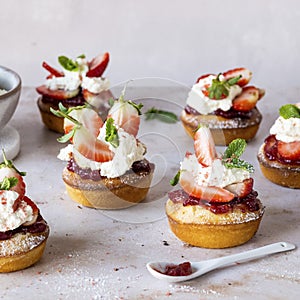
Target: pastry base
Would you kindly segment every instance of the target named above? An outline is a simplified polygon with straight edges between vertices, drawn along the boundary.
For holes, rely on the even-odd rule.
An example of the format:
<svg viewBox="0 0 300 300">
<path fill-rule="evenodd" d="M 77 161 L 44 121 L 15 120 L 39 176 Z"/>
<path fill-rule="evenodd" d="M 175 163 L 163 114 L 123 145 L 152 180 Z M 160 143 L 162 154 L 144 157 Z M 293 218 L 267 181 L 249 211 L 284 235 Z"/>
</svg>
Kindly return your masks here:
<svg viewBox="0 0 300 300">
<path fill-rule="evenodd" d="M 133 173 L 110 179 L 106 178 L 96 181 L 80 178 L 80 176 L 73 172 L 70 172 L 66 167 L 63 172 L 63 178 L 68 194 L 73 201 L 88 207 L 100 209 L 120 209 L 129 207 L 137 204 L 146 198 L 148 192 L 150 187 L 153 175 L 153 170 L 149 173 L 140 175 Z"/>
<path fill-rule="evenodd" d="M 195 132 L 201 123 L 202 124 L 207 125 L 210 129 L 216 145 L 221 146 L 227 145 L 233 140 L 237 138 L 241 138 L 249 141 L 254 138 L 259 128 L 262 118 L 262 116 L 256 107 L 255 109 L 254 107 L 252 117 L 249 119 L 241 119 L 239 118 L 227 119 L 220 116 L 212 115 L 197 115 L 187 114 L 184 109 L 181 115 L 181 120 L 183 124 L 185 130 L 189 136 L 194 137 Z"/>
<path fill-rule="evenodd" d="M 265 156 L 264 151 L 264 143 L 260 148 L 258 153 L 257 158 L 259 162 L 260 168 L 263 174 L 267 179 L 276 184 L 279 185 L 290 188 L 299 189 L 300 187 L 300 166 L 292 165 L 285 165 L 275 161 L 271 161 Z"/>
<path fill-rule="evenodd" d="M 31 266 L 40 260 L 43 254 L 46 244 L 47 239 L 49 235 L 49 228 L 47 227 L 46 231 L 42 233 L 37 233 L 33 234 L 27 233 L 26 236 L 23 234 L 25 239 L 29 239 L 33 236 L 40 236 L 41 240 L 36 246 L 29 250 L 27 249 L 22 249 L 22 244 L 20 244 L 20 247 L 17 247 L 14 254 L 0 256 L 0 273 L 5 273 L 12 272 L 20 270 L 27 268 Z M 3 243 L 9 243 L 9 240 L 0 241 L 0 245 L 3 241 Z M 22 234 L 21 232 L 17 234 Z"/>
<path fill-rule="evenodd" d="M 47 128 L 55 132 L 63 134 L 64 132 L 64 118 L 62 118 L 55 116 L 52 112 L 51 114 L 50 107 L 54 109 L 58 109 L 58 107 L 53 107 L 55 106 L 48 104 L 50 103 L 45 103 L 41 100 L 42 98 L 40 97 L 37 102 L 39 110 L 40 110 L 41 117 L 44 124 Z"/>
<path fill-rule="evenodd" d="M 237 246 L 245 243 L 251 239 L 254 236 L 258 229 L 262 216 L 255 220 L 239 224 L 214 225 L 206 224 L 193 224 L 181 223 L 168 216 L 169 225 L 172 231 L 178 238 L 184 242 L 194 246 L 206 248 L 225 248 Z"/>
</svg>

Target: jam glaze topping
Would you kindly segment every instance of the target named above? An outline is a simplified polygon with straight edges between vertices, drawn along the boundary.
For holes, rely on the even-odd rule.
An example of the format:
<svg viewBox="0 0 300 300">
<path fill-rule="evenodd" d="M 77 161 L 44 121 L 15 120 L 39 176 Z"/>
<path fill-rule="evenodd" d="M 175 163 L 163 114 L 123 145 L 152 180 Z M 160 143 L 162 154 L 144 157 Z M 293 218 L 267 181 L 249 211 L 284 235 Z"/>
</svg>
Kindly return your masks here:
<svg viewBox="0 0 300 300">
<path fill-rule="evenodd" d="M 270 135 L 265 139 L 264 144 L 265 142 L 264 150 L 265 156 L 271 161 L 276 161 L 282 164 L 287 164 L 300 165 L 300 159 L 296 160 L 294 160 L 286 159 L 279 154 L 278 149 L 278 141 L 275 136 L 276 135 Z"/>
<path fill-rule="evenodd" d="M 206 209 L 215 214 L 223 214 L 232 212 L 234 208 L 237 208 L 243 212 L 253 212 L 257 211 L 261 208 L 260 204 L 260 200 L 257 198 L 258 194 L 256 191 L 252 190 L 246 197 L 242 198 L 236 197 L 229 202 L 225 203 L 221 203 L 211 202 L 188 195 L 184 190 L 180 189 L 180 190 L 173 191 L 168 194 L 171 201 L 175 203 L 181 203 L 185 206 L 194 205 L 198 205 Z"/>
<path fill-rule="evenodd" d="M 246 119 L 250 119 L 252 115 L 252 110 L 246 112 L 234 110 L 232 107 L 231 109 L 227 111 L 223 111 L 222 109 L 216 109 L 218 110 L 214 111 L 214 115 L 222 117 L 228 119 L 237 118 Z M 188 105 L 185 106 L 185 111 L 187 114 L 200 115 L 201 115 L 197 110 Z M 217 99 L 216 101 L 218 101 Z"/>
<path fill-rule="evenodd" d="M 71 172 L 73 172 L 80 176 L 83 179 L 90 179 L 94 181 L 96 181 L 101 180 L 102 176 L 100 174 L 100 170 L 92 170 L 89 168 L 81 168 L 72 157 L 68 162 L 67 167 L 67 169 Z M 149 174 L 153 168 L 153 164 L 149 163 L 145 158 L 144 160 L 138 161 L 137 161 L 133 163 L 130 171 L 132 171 L 137 174 L 146 173 L 144 174 Z"/>
<path fill-rule="evenodd" d="M 77 106 L 84 105 L 86 101 L 85 100 L 82 93 L 80 91 L 77 96 L 67 99 L 63 99 L 59 100 L 45 95 L 41 96 L 41 101 L 45 103 L 48 103 L 53 105 L 57 105 L 57 109 L 58 107 L 58 103 L 61 102 L 64 106 L 68 107 L 69 106 Z"/>
<path fill-rule="evenodd" d="M 5 240 L 9 239 L 13 236 L 18 233 L 40 233 L 45 231 L 48 225 L 41 215 L 39 213 L 39 215 L 35 223 L 31 225 L 27 226 L 22 225 L 15 229 L 4 232 L 0 232 L 0 240 Z"/>
<path fill-rule="evenodd" d="M 176 265 L 177 264 L 172 264 L 166 265 L 165 270 L 161 271 L 159 270 L 155 270 L 163 274 L 170 276 L 187 276 L 192 274 L 192 270 L 191 263 L 189 262 L 183 262 L 183 263 Z"/>
</svg>

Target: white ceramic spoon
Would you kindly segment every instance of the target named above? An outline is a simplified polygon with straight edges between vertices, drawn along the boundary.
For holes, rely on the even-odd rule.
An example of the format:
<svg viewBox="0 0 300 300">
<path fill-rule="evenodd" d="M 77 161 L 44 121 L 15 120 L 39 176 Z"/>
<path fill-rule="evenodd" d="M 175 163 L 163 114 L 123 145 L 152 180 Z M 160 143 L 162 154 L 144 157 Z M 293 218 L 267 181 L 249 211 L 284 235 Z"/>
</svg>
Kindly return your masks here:
<svg viewBox="0 0 300 300">
<path fill-rule="evenodd" d="M 171 276 L 163 274 L 166 266 L 173 263 L 167 262 L 150 262 L 146 265 L 149 272 L 156 278 L 170 282 L 178 282 L 190 280 L 194 278 L 198 277 L 206 273 L 219 268 L 255 259 L 260 258 L 267 255 L 292 250 L 296 248 L 296 246 L 290 243 L 286 242 L 279 242 L 244 252 L 227 256 L 217 258 L 203 261 L 199 262 L 191 262 L 192 270 L 193 270 L 192 274 L 185 276 Z"/>
</svg>

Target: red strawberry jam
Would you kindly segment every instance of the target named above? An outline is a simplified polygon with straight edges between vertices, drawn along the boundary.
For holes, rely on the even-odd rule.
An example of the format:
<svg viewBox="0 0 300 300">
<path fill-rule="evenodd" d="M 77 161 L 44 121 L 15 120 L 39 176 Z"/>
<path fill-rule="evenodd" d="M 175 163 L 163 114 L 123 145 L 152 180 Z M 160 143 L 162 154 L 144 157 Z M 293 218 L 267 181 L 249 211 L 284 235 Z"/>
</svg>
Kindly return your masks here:
<svg viewBox="0 0 300 300">
<path fill-rule="evenodd" d="M 184 276 L 191 275 L 192 273 L 192 268 L 190 262 L 185 262 L 178 265 L 174 264 L 167 265 L 165 268 L 164 272 L 159 272 L 166 275 L 171 276 Z"/>
</svg>

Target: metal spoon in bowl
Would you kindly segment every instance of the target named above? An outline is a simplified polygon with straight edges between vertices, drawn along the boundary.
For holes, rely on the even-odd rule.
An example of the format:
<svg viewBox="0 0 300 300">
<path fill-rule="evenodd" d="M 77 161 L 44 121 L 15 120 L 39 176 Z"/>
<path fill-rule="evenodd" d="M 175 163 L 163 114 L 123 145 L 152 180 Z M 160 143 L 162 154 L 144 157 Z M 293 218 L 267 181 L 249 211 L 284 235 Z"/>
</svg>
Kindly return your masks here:
<svg viewBox="0 0 300 300">
<path fill-rule="evenodd" d="M 170 282 L 180 282 L 190 280 L 194 278 L 198 277 L 206 273 L 216 269 L 234 264 L 240 263 L 251 260 L 260 258 L 267 255 L 292 250 L 296 248 L 296 246 L 290 243 L 286 242 L 278 242 L 272 244 L 251 250 L 236 254 L 203 261 L 199 262 L 191 262 L 192 274 L 185 276 L 172 276 L 164 274 L 167 265 L 168 266 L 173 264 L 169 262 L 150 262 L 146 265 L 149 272 L 156 278 Z"/>
</svg>

